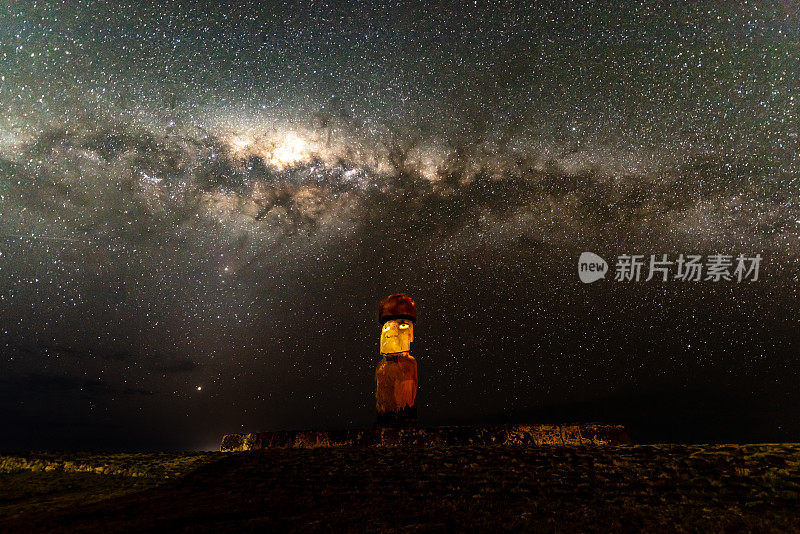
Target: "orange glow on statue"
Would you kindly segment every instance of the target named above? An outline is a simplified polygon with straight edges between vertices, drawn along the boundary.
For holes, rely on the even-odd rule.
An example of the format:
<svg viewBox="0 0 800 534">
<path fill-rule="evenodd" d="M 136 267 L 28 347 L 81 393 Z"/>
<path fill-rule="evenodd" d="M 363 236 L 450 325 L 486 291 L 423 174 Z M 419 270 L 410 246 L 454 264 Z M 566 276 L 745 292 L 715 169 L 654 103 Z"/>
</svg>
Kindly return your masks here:
<svg viewBox="0 0 800 534">
<path fill-rule="evenodd" d="M 380 341 L 381 359 L 376 370 L 376 399 L 377 419 L 379 424 L 396 424 L 413 423 L 416 419 L 416 397 L 418 381 L 416 360 L 410 353 L 410 345 L 414 338 L 414 326 L 416 319 L 416 307 L 412 298 L 403 294 L 393 294 L 379 303 L 379 321 L 382 327 Z"/>
</svg>

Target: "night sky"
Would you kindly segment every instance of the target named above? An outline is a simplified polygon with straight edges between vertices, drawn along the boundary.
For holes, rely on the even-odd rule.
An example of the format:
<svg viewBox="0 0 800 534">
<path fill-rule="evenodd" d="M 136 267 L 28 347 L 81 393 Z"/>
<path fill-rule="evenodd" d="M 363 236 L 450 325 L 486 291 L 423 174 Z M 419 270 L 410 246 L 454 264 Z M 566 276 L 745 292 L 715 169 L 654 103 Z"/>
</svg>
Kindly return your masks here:
<svg viewBox="0 0 800 534">
<path fill-rule="evenodd" d="M 800 169 L 800 13 L 794 1 L 453 3 L 437 7 L 414 2 L 196 2 L 12 1 L 0 7 L 0 291 L 0 449 L 215 448 L 225 432 L 366 426 L 374 422 L 374 369 L 379 360 L 377 302 L 392 292 L 406 292 L 416 300 L 419 315 L 412 352 L 419 364 L 418 404 L 421 423 L 601 421 L 626 423 L 635 441 L 800 441 Z M 614 281 L 614 260 L 622 254 L 763 256 L 758 281 Z M 584 250 L 597 253 L 611 264 L 608 277 L 589 285 L 577 279 L 577 259 Z"/>
</svg>

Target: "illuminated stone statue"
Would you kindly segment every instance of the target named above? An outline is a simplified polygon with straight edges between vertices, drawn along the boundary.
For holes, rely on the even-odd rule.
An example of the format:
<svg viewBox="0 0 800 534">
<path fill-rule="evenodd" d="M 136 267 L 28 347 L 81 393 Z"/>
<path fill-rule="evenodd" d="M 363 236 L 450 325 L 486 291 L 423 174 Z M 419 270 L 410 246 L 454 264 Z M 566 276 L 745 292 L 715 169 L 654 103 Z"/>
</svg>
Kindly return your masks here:
<svg viewBox="0 0 800 534">
<path fill-rule="evenodd" d="M 388 425 L 413 423 L 416 419 L 416 397 L 418 381 L 416 360 L 410 355 L 410 346 L 414 336 L 414 324 L 416 320 L 416 310 L 414 300 L 403 294 L 393 294 L 379 303 L 379 321 L 382 326 L 380 341 L 381 359 L 376 370 L 376 406 L 378 423 Z"/>
</svg>

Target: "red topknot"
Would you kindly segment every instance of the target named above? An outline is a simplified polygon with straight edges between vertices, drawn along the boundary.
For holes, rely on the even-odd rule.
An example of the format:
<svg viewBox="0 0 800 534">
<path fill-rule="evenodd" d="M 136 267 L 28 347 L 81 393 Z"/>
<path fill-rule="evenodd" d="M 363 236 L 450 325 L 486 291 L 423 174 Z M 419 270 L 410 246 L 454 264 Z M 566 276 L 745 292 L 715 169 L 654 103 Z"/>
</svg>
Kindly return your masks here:
<svg viewBox="0 0 800 534">
<path fill-rule="evenodd" d="M 407 319 L 415 323 L 417 316 L 414 300 L 410 297 L 401 293 L 389 295 L 379 303 L 379 323 L 383 324 L 387 321 L 395 319 Z"/>
</svg>

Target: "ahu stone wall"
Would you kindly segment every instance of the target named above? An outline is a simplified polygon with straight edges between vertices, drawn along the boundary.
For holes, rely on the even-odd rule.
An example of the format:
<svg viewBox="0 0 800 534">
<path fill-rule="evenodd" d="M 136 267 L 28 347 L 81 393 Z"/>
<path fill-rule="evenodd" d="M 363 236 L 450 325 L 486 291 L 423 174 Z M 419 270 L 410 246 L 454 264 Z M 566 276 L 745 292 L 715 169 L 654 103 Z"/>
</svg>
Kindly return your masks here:
<svg viewBox="0 0 800 534">
<path fill-rule="evenodd" d="M 625 426 L 597 423 L 576 424 L 468 426 L 449 426 L 424 428 L 406 427 L 402 428 L 382 427 L 328 431 L 321 430 L 264 432 L 243 434 L 230 434 L 223 437 L 220 451 L 227 452 L 281 448 L 347 447 L 351 446 L 390 447 L 487 446 L 583 446 L 611 445 L 631 443 Z"/>
</svg>

